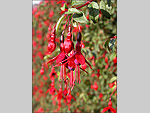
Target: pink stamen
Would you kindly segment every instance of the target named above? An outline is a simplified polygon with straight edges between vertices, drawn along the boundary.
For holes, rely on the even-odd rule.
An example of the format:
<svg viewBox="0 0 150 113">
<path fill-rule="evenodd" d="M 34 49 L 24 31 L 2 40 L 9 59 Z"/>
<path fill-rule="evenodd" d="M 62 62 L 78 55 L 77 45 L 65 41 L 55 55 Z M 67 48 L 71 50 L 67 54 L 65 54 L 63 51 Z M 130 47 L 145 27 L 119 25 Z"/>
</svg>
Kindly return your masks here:
<svg viewBox="0 0 150 113">
<path fill-rule="evenodd" d="M 80 68 L 78 64 L 78 82 L 80 85 Z"/>
</svg>

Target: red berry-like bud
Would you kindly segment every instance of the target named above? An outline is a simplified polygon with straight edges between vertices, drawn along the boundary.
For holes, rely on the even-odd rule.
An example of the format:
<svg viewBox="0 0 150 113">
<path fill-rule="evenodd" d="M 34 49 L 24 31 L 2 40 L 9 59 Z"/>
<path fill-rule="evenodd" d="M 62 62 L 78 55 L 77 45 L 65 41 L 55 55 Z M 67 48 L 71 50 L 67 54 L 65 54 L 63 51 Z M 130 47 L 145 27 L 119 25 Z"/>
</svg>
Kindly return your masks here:
<svg viewBox="0 0 150 113">
<path fill-rule="evenodd" d="M 115 65 L 117 62 L 117 57 L 114 57 L 113 61 Z"/>
<path fill-rule="evenodd" d="M 55 50 L 56 46 L 56 43 L 54 41 L 50 41 L 47 48 L 50 53 L 51 53 Z"/>
<path fill-rule="evenodd" d="M 110 101 L 109 100 L 108 106 L 112 106 L 112 102 Z"/>
<path fill-rule="evenodd" d="M 72 41 L 68 39 L 64 41 L 65 51 L 66 53 L 70 53 L 71 51 L 74 47 L 74 45 Z"/>
<path fill-rule="evenodd" d="M 105 57 L 105 63 L 108 63 L 108 57 Z"/>
<path fill-rule="evenodd" d="M 44 74 L 44 70 L 45 69 L 41 68 L 40 73 L 42 76 Z"/>
<path fill-rule="evenodd" d="M 65 51 L 66 53 L 70 53 L 73 48 L 74 48 L 74 45 L 72 41 L 71 40 L 72 36 L 71 31 L 71 25 L 69 24 L 68 32 L 67 37 L 68 38 L 64 41 Z"/>
</svg>

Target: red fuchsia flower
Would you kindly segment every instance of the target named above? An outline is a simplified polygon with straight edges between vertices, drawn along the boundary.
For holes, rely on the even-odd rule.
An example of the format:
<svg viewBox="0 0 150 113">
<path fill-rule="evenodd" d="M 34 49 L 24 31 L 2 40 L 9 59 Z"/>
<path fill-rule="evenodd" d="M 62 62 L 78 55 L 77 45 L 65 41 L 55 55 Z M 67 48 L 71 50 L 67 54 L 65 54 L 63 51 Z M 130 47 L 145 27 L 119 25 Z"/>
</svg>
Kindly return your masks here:
<svg viewBox="0 0 150 113">
<path fill-rule="evenodd" d="M 67 58 L 65 51 L 64 40 L 64 35 L 62 34 L 60 38 L 60 43 L 61 41 L 60 46 L 60 53 L 55 57 L 48 61 L 47 64 L 56 60 L 56 63 L 58 63 L 56 64 L 61 63 L 60 67 L 61 66 L 60 76 L 60 80 L 63 80 L 63 71 L 64 73 L 64 80 L 66 80 L 66 69 L 64 64 L 63 63 L 65 62 L 61 62 L 66 58 Z M 57 66 L 57 65 L 56 65 L 56 66 Z"/>
<path fill-rule="evenodd" d="M 54 12 L 52 11 L 49 12 L 49 17 L 52 18 L 54 14 Z"/>
<path fill-rule="evenodd" d="M 58 63 L 62 61 L 65 57 L 65 52 L 64 41 L 64 37 L 65 36 L 61 35 L 60 42 L 61 42 L 60 47 L 60 53 L 55 57 L 48 61 L 47 64 L 56 60 L 56 63 Z"/>
<path fill-rule="evenodd" d="M 94 89 L 96 92 L 98 90 L 98 86 L 97 82 L 94 82 L 94 85 L 91 85 L 91 89 Z"/>
<path fill-rule="evenodd" d="M 91 70 L 93 68 L 91 66 L 82 54 L 81 51 L 81 32 L 79 32 L 77 38 L 76 48 L 75 52 L 66 59 L 63 61 L 61 62 L 65 62 L 68 63 L 70 61 L 74 61 L 73 65 L 75 62 L 75 80 L 76 78 L 76 73 L 78 67 L 78 80 L 77 80 L 79 84 L 80 82 L 80 69 L 82 69 L 78 66 L 85 64 L 86 63 L 90 66 Z"/>
<path fill-rule="evenodd" d="M 54 96 L 57 96 L 58 108 L 58 112 L 61 107 L 61 100 L 63 96 L 63 92 L 61 87 L 60 87 L 58 92 L 57 90 L 57 95 Z"/>
<path fill-rule="evenodd" d="M 49 75 L 50 79 L 53 80 L 54 80 L 55 75 L 57 78 L 57 73 L 55 71 L 54 67 L 51 68 L 51 73 Z"/>
<path fill-rule="evenodd" d="M 55 39 L 55 29 L 56 25 L 55 25 L 52 31 L 50 40 L 49 41 L 48 47 L 47 48 L 50 53 L 51 53 L 55 50 L 56 46 Z"/>
<path fill-rule="evenodd" d="M 46 91 L 46 95 L 49 91 L 49 94 L 54 95 L 56 93 L 54 92 L 58 90 L 55 89 L 54 82 L 54 80 L 50 85 L 52 86 Z"/>
<path fill-rule="evenodd" d="M 68 93 L 68 95 L 66 97 L 68 108 L 69 112 L 70 110 L 70 104 L 72 99 L 74 99 L 74 101 L 76 101 L 75 97 L 71 95 L 71 92 L 69 88 Z"/>
<path fill-rule="evenodd" d="M 116 108 L 115 110 L 112 106 L 112 104 L 111 100 L 109 100 L 108 107 L 106 107 L 100 112 L 103 113 L 110 110 L 112 113 L 116 113 Z"/>
</svg>

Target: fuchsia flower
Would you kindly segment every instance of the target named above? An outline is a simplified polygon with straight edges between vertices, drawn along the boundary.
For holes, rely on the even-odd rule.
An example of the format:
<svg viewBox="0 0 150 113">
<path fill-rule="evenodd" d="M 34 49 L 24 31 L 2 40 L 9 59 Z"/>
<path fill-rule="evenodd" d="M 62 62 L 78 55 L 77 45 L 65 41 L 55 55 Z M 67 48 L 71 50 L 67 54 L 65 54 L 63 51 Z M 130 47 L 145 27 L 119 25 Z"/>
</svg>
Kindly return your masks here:
<svg viewBox="0 0 150 113">
<path fill-rule="evenodd" d="M 60 47 L 60 53 L 55 57 L 47 62 L 47 64 L 56 60 L 56 63 L 58 63 L 64 60 L 62 59 L 65 59 L 65 54 L 64 41 L 64 37 L 65 36 L 61 35 L 60 42 L 61 42 Z"/>
<path fill-rule="evenodd" d="M 56 90 L 54 86 L 54 81 L 53 83 L 52 81 L 51 86 L 46 92 L 46 95 L 49 91 L 49 94 L 54 95 Z"/>
<path fill-rule="evenodd" d="M 75 97 L 71 95 L 71 92 L 69 88 L 68 93 L 68 95 L 66 97 L 68 108 L 69 112 L 70 111 L 70 107 L 71 101 L 73 98 L 75 102 L 76 101 Z"/>
<path fill-rule="evenodd" d="M 108 107 L 106 107 L 100 112 L 103 113 L 109 110 L 113 113 L 116 113 L 116 110 L 112 107 L 112 103 L 111 100 L 109 100 Z"/>
<path fill-rule="evenodd" d="M 75 64 L 75 77 L 76 75 L 76 71 L 78 67 L 78 81 L 80 84 L 80 69 L 82 69 L 78 66 L 85 64 L 86 63 L 90 66 L 91 70 L 93 68 L 91 66 L 82 54 L 81 51 L 81 32 L 78 32 L 77 40 L 75 52 L 62 62 L 68 61 L 65 63 L 71 62 L 73 64 Z M 74 63 L 73 62 L 74 60 Z"/>
<path fill-rule="evenodd" d="M 51 72 L 49 75 L 50 79 L 53 80 L 54 80 L 55 75 L 57 78 L 57 73 L 55 72 L 54 67 L 52 67 Z"/>
</svg>

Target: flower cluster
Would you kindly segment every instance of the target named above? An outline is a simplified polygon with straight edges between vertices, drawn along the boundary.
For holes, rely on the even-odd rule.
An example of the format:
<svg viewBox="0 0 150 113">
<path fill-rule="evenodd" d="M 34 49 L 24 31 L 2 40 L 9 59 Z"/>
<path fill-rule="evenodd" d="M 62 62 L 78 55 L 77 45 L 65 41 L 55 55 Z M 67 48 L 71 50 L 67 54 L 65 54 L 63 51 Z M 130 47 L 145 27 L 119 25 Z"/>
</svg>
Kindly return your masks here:
<svg viewBox="0 0 150 113">
<path fill-rule="evenodd" d="M 33 57 L 32 79 L 33 89 L 33 110 L 35 113 L 48 112 L 103 112 L 111 112 L 115 113 L 116 111 L 116 79 L 113 78 L 117 76 L 116 70 L 117 66 L 117 60 L 116 51 L 109 51 L 113 48 L 108 48 L 111 46 L 107 40 L 113 41 L 117 39 L 115 30 L 113 32 L 111 28 L 115 29 L 115 16 L 111 19 L 108 27 L 108 20 L 104 19 L 103 12 L 100 11 L 99 18 L 100 16 L 100 22 L 93 24 L 84 24 L 79 22 L 75 22 L 73 18 L 73 14 L 69 14 L 65 13 L 72 10 L 69 9 L 74 8 L 78 9 L 84 6 L 86 6 L 81 9 L 84 14 L 88 21 L 91 21 L 91 16 L 89 13 L 88 4 L 90 4 L 93 0 L 83 3 L 80 5 L 70 6 L 72 5 L 64 0 L 53 1 L 55 0 L 46 0 L 41 2 L 39 6 L 33 8 L 32 12 L 33 16 L 33 26 L 32 33 L 33 39 L 32 41 L 33 49 L 32 53 Z M 60 16 L 60 14 L 65 16 L 64 17 L 60 24 L 55 22 Z"/>
</svg>

